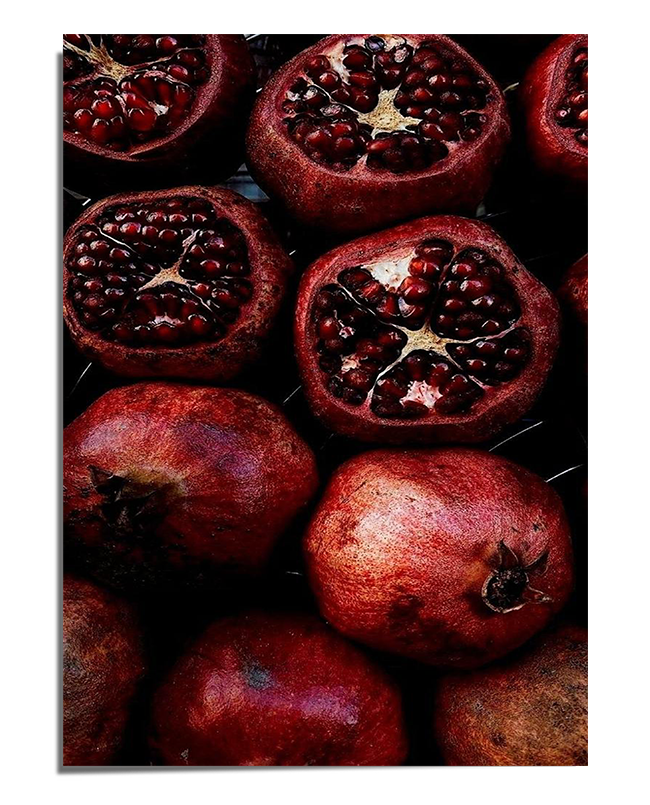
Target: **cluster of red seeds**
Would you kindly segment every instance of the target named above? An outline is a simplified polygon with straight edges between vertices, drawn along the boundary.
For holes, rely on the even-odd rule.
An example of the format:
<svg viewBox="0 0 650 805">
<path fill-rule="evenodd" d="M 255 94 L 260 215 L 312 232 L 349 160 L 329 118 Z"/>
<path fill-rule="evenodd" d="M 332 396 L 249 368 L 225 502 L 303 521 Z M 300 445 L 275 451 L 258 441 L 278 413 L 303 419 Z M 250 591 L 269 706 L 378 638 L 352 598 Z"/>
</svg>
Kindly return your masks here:
<svg viewBox="0 0 650 805">
<path fill-rule="evenodd" d="M 206 81 L 209 75 L 200 35 L 78 35 L 65 35 L 64 40 L 78 50 L 64 49 L 64 87 L 63 94 L 64 128 L 82 135 L 91 142 L 117 151 L 167 135 L 181 124 L 190 112 L 196 89 Z"/>
<path fill-rule="evenodd" d="M 574 55 L 566 76 L 566 88 L 565 93 L 556 111 L 556 120 L 563 126 L 569 127 L 575 130 L 574 136 L 578 142 L 587 147 L 588 143 L 588 52 L 587 48 L 580 48 Z"/>
<path fill-rule="evenodd" d="M 448 155 L 448 143 L 473 140 L 480 136 L 486 117 L 482 112 L 487 103 L 489 86 L 457 57 L 447 57 L 434 42 L 425 42 L 415 48 L 406 42 L 389 47 L 381 37 L 370 37 L 362 44 L 352 44 L 345 47 L 340 70 L 335 69 L 334 58 L 323 55 L 313 57 L 306 66 L 306 77 L 299 78 L 287 95 L 283 108 L 288 114 L 286 121 L 291 136 L 314 161 L 327 163 L 348 170 L 366 153 L 368 166 L 397 173 L 423 169 Z M 377 106 L 381 92 L 393 92 L 392 103 L 405 122 L 395 130 L 374 130 L 358 116 L 371 112 Z"/>
<path fill-rule="evenodd" d="M 82 227 L 68 258 L 67 267 L 72 275 L 68 288 L 68 293 L 82 323 L 90 329 L 99 331 L 103 337 L 134 345 L 155 345 L 178 346 L 203 340 L 217 340 L 225 334 L 228 325 L 238 318 L 241 306 L 250 298 L 252 290 L 246 244 L 242 233 L 227 220 L 218 216 L 210 202 L 203 199 L 177 198 L 158 203 L 130 205 L 107 209 L 95 224 Z M 165 271 L 165 281 L 159 282 L 156 276 Z"/>
<path fill-rule="evenodd" d="M 428 239 L 417 246 L 408 264 L 408 272 L 395 287 L 389 287 L 372 274 L 372 266 L 347 268 L 338 275 L 338 284 L 327 285 L 317 294 L 313 310 L 320 368 L 327 376 L 327 386 L 333 395 L 355 406 L 368 400 L 373 413 L 383 417 L 418 418 L 432 410 L 445 415 L 465 411 L 486 393 L 487 388 L 516 378 L 529 360 L 529 341 L 523 328 L 512 329 L 520 313 L 514 290 L 503 278 L 503 268 L 480 249 L 465 249 L 455 255 L 451 242 Z M 417 347 L 409 349 L 406 342 L 420 332 L 430 337 L 430 348 L 418 337 Z"/>
</svg>

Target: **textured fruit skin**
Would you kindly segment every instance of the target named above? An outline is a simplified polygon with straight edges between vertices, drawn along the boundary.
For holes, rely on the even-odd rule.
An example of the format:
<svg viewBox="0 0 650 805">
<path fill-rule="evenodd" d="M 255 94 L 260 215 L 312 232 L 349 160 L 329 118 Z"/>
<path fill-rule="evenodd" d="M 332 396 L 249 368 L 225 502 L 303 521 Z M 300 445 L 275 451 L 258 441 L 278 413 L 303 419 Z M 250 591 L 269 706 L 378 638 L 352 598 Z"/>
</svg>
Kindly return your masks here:
<svg viewBox="0 0 650 805">
<path fill-rule="evenodd" d="M 436 693 L 434 731 L 437 741 L 447 765 L 479 766 L 587 766 L 587 629 L 571 625 L 564 625 L 539 636 L 521 651 L 504 661 L 477 672 L 447 675 L 441 679 Z"/>
<path fill-rule="evenodd" d="M 90 359 L 96 361 L 117 374 L 134 378 L 161 377 L 196 379 L 226 382 L 258 359 L 278 312 L 293 265 L 267 221 L 255 205 L 238 194 L 223 188 L 181 187 L 168 190 L 121 194 L 109 197 L 93 205 L 74 223 L 65 236 L 63 251 L 64 261 L 63 296 L 64 318 L 75 344 Z M 227 334 L 221 340 L 175 347 L 155 346 L 134 347 L 107 340 L 81 323 L 67 292 L 72 275 L 66 266 L 68 257 L 80 230 L 97 219 L 107 207 L 135 202 L 150 203 L 172 197 L 194 197 L 206 199 L 244 233 L 251 267 L 252 297 L 243 307 L 238 320 L 229 326 Z"/>
<path fill-rule="evenodd" d="M 76 190 L 87 191 L 141 187 L 166 187 L 173 183 L 201 177 L 209 181 L 225 180 L 236 171 L 242 161 L 245 123 L 254 97 L 255 67 L 247 42 L 241 34 L 227 35 L 206 35 L 205 53 L 212 68 L 212 75 L 196 100 L 192 114 L 167 137 L 145 143 L 126 152 L 113 151 L 89 141 L 78 134 L 64 131 L 65 184 Z"/>
<path fill-rule="evenodd" d="M 296 56 L 273 75 L 257 98 L 250 121 L 247 137 L 247 163 L 255 179 L 266 192 L 281 199 L 292 217 L 309 226 L 347 235 L 374 230 L 395 222 L 431 212 L 473 212 L 485 194 L 510 137 L 510 126 L 505 100 L 494 80 L 464 49 L 447 37 L 433 34 L 402 34 L 414 45 L 426 40 L 437 42 L 461 56 L 490 87 L 492 98 L 487 110 L 491 118 L 484 133 L 462 157 L 446 159 L 424 170 L 399 175 L 365 168 L 341 172 L 312 161 L 288 135 L 282 122 L 286 115 L 281 108 L 286 92 L 309 58 L 328 51 L 351 35 L 336 34 L 325 38 Z"/>
<path fill-rule="evenodd" d="M 586 329 L 588 324 L 588 255 L 584 255 L 568 270 L 564 276 L 558 295 L 570 312 L 576 322 Z"/>
<path fill-rule="evenodd" d="M 88 581 L 65 575 L 63 583 L 63 766 L 105 765 L 110 763 L 121 743 L 131 704 L 139 681 L 145 671 L 139 629 L 131 606 Z"/>
<path fill-rule="evenodd" d="M 173 588 L 185 577 L 196 585 L 258 574 L 265 566 L 275 542 L 316 489 L 317 477 L 313 454 L 279 410 L 267 401 L 242 391 L 164 383 L 144 383 L 108 391 L 64 430 L 64 524 L 70 547 L 88 564 L 89 570 L 111 584 L 140 587 Z"/>
<path fill-rule="evenodd" d="M 165 765 L 297 766 L 310 765 L 331 766 L 400 765 L 407 750 L 399 690 L 395 684 L 358 649 L 344 640 L 314 617 L 301 614 L 270 614 L 254 613 L 215 622 L 178 662 L 154 698 L 154 748 Z"/>
<path fill-rule="evenodd" d="M 539 631 L 564 604 L 572 587 L 572 554 L 569 527 L 558 495 L 537 476 L 507 460 L 488 453 L 464 448 L 429 450 L 376 450 L 354 457 L 335 471 L 308 527 L 304 547 L 310 581 L 323 615 L 342 634 L 365 644 L 434 665 L 470 668 L 485 664 L 513 650 Z M 482 589 L 493 568 L 501 540 L 527 564 L 548 550 L 545 572 L 533 576 L 530 584 L 553 599 L 546 603 L 528 603 L 518 610 L 495 613 L 482 600 Z"/>
<path fill-rule="evenodd" d="M 559 307 L 553 294 L 522 265 L 507 245 L 492 228 L 482 222 L 455 216 L 431 216 L 363 237 L 333 249 L 314 262 L 300 279 L 294 330 L 297 358 L 305 393 L 313 413 L 327 426 L 340 434 L 364 441 L 399 444 L 407 443 L 470 442 L 484 441 L 525 414 L 529 410 L 543 387 L 556 355 L 559 343 L 560 323 Z M 516 290 L 521 306 L 521 322 L 528 325 L 531 337 L 531 354 L 527 365 L 517 379 L 496 389 L 464 413 L 445 415 L 440 414 L 417 420 L 393 420 L 376 416 L 366 402 L 360 406 L 351 405 L 331 394 L 325 386 L 317 360 L 315 327 L 310 307 L 319 289 L 336 278 L 342 269 L 358 265 L 369 264 L 395 249 L 408 249 L 426 239 L 436 237 L 448 239 L 459 249 L 469 246 L 482 248 L 504 266 L 508 280 Z"/>
<path fill-rule="evenodd" d="M 520 89 L 522 107 L 524 112 L 529 153 L 539 170 L 552 176 L 564 179 L 575 185 L 584 185 L 588 177 L 588 160 L 586 150 L 579 145 L 570 133 L 557 124 L 553 116 L 554 105 L 562 96 L 564 84 L 564 75 L 576 46 L 587 46 L 588 38 L 586 34 L 568 34 L 560 37 L 550 44 L 535 61 L 527 72 Z"/>
</svg>

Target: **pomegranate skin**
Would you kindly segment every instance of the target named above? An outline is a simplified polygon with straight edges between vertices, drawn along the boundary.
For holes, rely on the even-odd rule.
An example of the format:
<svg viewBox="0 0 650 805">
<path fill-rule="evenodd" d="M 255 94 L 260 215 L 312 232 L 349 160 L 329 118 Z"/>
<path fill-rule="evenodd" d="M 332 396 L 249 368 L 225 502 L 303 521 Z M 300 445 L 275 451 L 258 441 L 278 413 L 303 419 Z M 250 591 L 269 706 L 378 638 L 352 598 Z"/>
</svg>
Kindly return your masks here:
<svg viewBox="0 0 650 805">
<path fill-rule="evenodd" d="M 450 674 L 441 678 L 436 694 L 434 732 L 447 765 L 470 766 L 586 766 L 588 753 L 587 716 L 587 629 L 572 625 L 563 625 L 539 636 L 521 651 L 504 661 L 477 672 Z"/>
<path fill-rule="evenodd" d="M 152 746 L 165 765 L 207 766 L 365 766 L 400 765 L 406 757 L 407 743 L 398 687 L 358 649 L 348 643 L 314 617 L 300 614 L 271 614 L 253 613 L 217 621 L 180 659 L 154 698 Z"/>
<path fill-rule="evenodd" d="M 210 75 L 194 100 L 189 116 L 166 136 L 158 137 L 122 151 L 115 151 L 105 145 L 97 144 L 77 133 L 65 129 L 63 134 L 67 184 L 76 190 L 87 191 L 141 187 L 165 187 L 200 177 L 208 183 L 226 179 L 236 171 L 243 159 L 245 125 L 254 97 L 255 67 L 247 42 L 241 34 L 227 35 L 205 35 L 204 51 Z M 64 80 L 64 87 L 75 82 Z"/>
<path fill-rule="evenodd" d="M 130 605 L 88 581 L 65 575 L 63 583 L 63 766 L 107 765 L 111 762 L 122 741 L 131 703 L 145 669 L 138 625 Z"/>
<path fill-rule="evenodd" d="M 588 149 L 576 141 L 571 131 L 559 125 L 554 119 L 555 107 L 561 101 L 565 84 L 565 73 L 577 48 L 587 47 L 588 37 L 584 34 L 568 34 L 560 37 L 550 44 L 530 67 L 520 89 L 522 106 L 524 113 L 529 154 L 539 170 L 549 175 L 579 186 L 585 185 L 588 177 Z"/>
<path fill-rule="evenodd" d="M 121 194 L 108 197 L 93 205 L 78 218 L 65 235 L 63 249 L 64 271 L 63 307 L 65 321 L 75 344 L 87 357 L 119 375 L 136 378 L 159 377 L 182 378 L 226 382 L 259 359 L 265 342 L 277 316 L 293 265 L 267 221 L 255 205 L 238 194 L 223 188 L 181 187 L 168 190 Z M 82 232 L 100 218 L 103 212 L 122 205 L 137 204 L 155 204 L 169 198 L 202 199 L 213 205 L 216 212 L 230 221 L 243 235 L 250 265 L 251 297 L 242 304 L 238 319 L 227 327 L 226 335 L 218 340 L 205 340 L 176 346 L 156 345 L 135 346 L 106 338 L 101 332 L 85 326 L 73 304 L 71 283 L 75 275 L 70 268 Z"/>
<path fill-rule="evenodd" d="M 431 216 L 363 237 L 333 249 L 315 261 L 303 274 L 300 281 L 294 327 L 297 360 L 306 397 L 315 416 L 337 433 L 363 441 L 390 444 L 457 442 L 469 443 L 485 441 L 528 412 L 541 391 L 557 354 L 560 335 L 560 313 L 556 298 L 540 281 L 529 272 L 492 228 L 482 222 L 455 216 Z M 361 405 L 353 405 L 333 395 L 325 385 L 316 350 L 316 322 L 313 315 L 315 298 L 321 288 L 335 281 L 341 271 L 349 267 L 368 265 L 384 260 L 393 253 L 405 253 L 430 237 L 449 240 L 459 253 L 466 248 L 479 248 L 504 267 L 506 279 L 517 295 L 520 311 L 516 324 L 526 330 L 530 339 L 530 353 L 522 373 L 510 382 L 486 387 L 486 394 L 467 410 L 446 414 L 433 411 L 421 418 L 400 417 L 391 418 L 376 416 L 370 405 L 370 394 Z M 409 354 L 405 348 L 400 357 Z"/>
<path fill-rule="evenodd" d="M 559 497 L 540 478 L 511 462 L 491 454 L 464 448 L 431 450 L 381 450 L 364 453 L 343 464 L 333 476 L 308 527 L 304 547 L 310 581 L 323 615 L 343 635 L 377 649 L 397 653 L 432 665 L 465 668 L 478 667 L 514 650 L 542 628 L 564 606 L 572 586 L 572 554 L 570 533 Z"/>
<path fill-rule="evenodd" d="M 344 42 L 357 42 L 371 34 L 347 35 L 334 34 L 325 38 L 296 56 L 274 74 L 259 94 L 252 112 L 247 137 L 247 163 L 257 182 L 270 195 L 281 199 L 291 216 L 303 224 L 330 232 L 348 235 L 371 231 L 398 221 L 433 212 L 474 212 L 487 190 L 510 137 L 510 125 L 505 100 L 495 81 L 462 47 L 446 36 L 429 34 L 402 34 L 414 47 L 426 40 L 435 43 L 441 51 L 459 59 L 489 87 L 489 100 L 485 109 L 487 120 L 481 136 L 472 143 L 465 143 L 463 149 L 426 168 L 400 173 L 371 170 L 366 167 L 365 158 L 349 171 L 341 171 L 311 160 L 291 138 L 282 122 L 286 116 L 282 106 L 286 95 L 310 58 L 341 48 Z"/>
<path fill-rule="evenodd" d="M 108 391 L 64 430 L 64 521 L 67 543 L 94 575 L 110 584 L 122 587 L 173 589 L 184 584 L 204 586 L 257 575 L 264 569 L 274 544 L 316 489 L 317 475 L 313 454 L 277 407 L 258 397 L 239 390 L 195 387 L 160 382 L 139 384 Z"/>
</svg>

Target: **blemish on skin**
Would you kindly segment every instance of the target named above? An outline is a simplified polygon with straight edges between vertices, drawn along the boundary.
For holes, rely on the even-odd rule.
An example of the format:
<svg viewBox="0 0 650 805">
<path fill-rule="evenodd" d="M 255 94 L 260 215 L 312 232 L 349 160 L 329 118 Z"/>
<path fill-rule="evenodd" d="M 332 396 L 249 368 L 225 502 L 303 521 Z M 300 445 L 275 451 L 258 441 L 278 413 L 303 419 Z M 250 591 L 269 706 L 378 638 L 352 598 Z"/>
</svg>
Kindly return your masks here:
<svg viewBox="0 0 650 805">
<path fill-rule="evenodd" d="M 255 663 L 246 665 L 243 671 L 244 676 L 248 685 L 256 690 L 264 690 L 270 687 L 272 677 L 270 671 Z"/>
</svg>

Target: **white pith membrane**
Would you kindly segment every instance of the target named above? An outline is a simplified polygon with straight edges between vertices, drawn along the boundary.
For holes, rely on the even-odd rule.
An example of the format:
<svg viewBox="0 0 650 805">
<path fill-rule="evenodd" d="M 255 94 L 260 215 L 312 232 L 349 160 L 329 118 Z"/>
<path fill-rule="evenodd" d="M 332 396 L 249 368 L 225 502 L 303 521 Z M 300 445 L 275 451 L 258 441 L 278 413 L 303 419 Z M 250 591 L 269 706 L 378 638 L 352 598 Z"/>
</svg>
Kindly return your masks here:
<svg viewBox="0 0 650 805">
<path fill-rule="evenodd" d="M 555 110 L 555 119 L 558 124 L 572 130 L 576 141 L 586 149 L 588 148 L 588 47 L 578 47 L 573 54 L 570 64 L 565 74 L 566 85 L 564 95 Z"/>
<path fill-rule="evenodd" d="M 448 240 L 429 239 L 412 248 L 398 250 L 374 262 L 337 271 L 336 281 L 323 286 L 316 294 L 310 313 L 315 327 L 316 350 L 324 384 L 334 396 L 353 406 L 367 405 L 379 417 L 415 419 L 438 413 L 443 416 L 464 413 L 497 389 L 517 378 L 530 358 L 530 336 L 520 321 L 521 313 L 517 296 L 501 265 L 482 250 L 469 247 L 456 250 Z"/>
<path fill-rule="evenodd" d="M 64 130 L 79 135 L 89 142 L 112 151 L 124 151 L 167 136 L 179 127 L 190 115 L 196 94 L 209 77 L 205 54 L 205 35 L 151 34 L 127 35 L 103 34 L 64 35 L 64 70 L 63 115 Z"/>
<path fill-rule="evenodd" d="M 350 170 L 357 165 L 396 173 L 423 170 L 480 137 L 488 117 L 484 112 L 491 99 L 490 88 L 461 55 L 433 40 L 416 43 L 395 35 L 375 35 L 368 37 L 345 38 L 328 51 L 307 61 L 304 74 L 296 77 L 286 94 L 282 107 L 287 116 L 284 120 L 290 135 L 311 159 L 339 170 Z"/>
<path fill-rule="evenodd" d="M 236 320 L 252 294 L 247 246 L 243 234 L 206 199 L 195 197 L 173 197 L 156 201 L 133 202 L 107 208 L 78 229 L 66 257 L 66 267 L 70 273 L 67 294 L 81 324 L 101 337 L 135 347 L 173 347 L 220 340 Z"/>
</svg>

